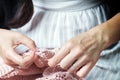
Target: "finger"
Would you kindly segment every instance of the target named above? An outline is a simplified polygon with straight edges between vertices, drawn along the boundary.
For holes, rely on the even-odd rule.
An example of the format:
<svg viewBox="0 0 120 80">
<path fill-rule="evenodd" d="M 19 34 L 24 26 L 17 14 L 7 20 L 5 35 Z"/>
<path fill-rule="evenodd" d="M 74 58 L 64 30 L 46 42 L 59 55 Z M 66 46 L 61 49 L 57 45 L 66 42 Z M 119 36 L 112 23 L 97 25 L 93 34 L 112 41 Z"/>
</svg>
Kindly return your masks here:
<svg viewBox="0 0 120 80">
<path fill-rule="evenodd" d="M 57 54 L 55 54 L 52 58 L 48 60 L 48 65 L 52 67 L 53 67 L 59 63 L 70 51 L 70 49 L 65 46 L 63 47 L 59 50 Z"/>
<path fill-rule="evenodd" d="M 11 48 L 9 48 L 7 52 L 8 56 L 8 59 L 15 63 L 17 65 L 19 65 L 24 68 L 25 67 L 29 64 L 31 64 L 33 61 L 34 53 L 32 52 L 29 53 L 31 54 L 25 57 L 19 55 Z"/>
<path fill-rule="evenodd" d="M 78 71 L 77 74 L 80 78 L 84 78 L 89 72 L 91 70 L 95 64 L 95 63 L 91 61 L 92 62 L 89 62 Z"/>
<path fill-rule="evenodd" d="M 36 51 L 36 47 L 35 42 L 31 39 L 27 37 L 22 35 L 21 39 L 22 38 L 20 41 L 20 43 L 28 47 L 30 50 L 35 51 Z"/>
<path fill-rule="evenodd" d="M 41 68 L 45 66 L 43 62 L 40 57 L 36 55 L 36 59 L 34 59 L 34 62 L 37 67 Z"/>
<path fill-rule="evenodd" d="M 35 55 L 35 52 L 31 51 L 30 51 L 25 55 L 27 56 L 23 56 L 22 59 L 22 63 L 21 67 L 26 68 L 30 67 L 29 66 L 33 64 Z"/>
<path fill-rule="evenodd" d="M 69 68 L 68 72 L 73 73 L 75 72 L 79 69 L 84 65 L 89 62 L 89 60 L 87 56 L 85 55 L 81 57 Z"/>
<path fill-rule="evenodd" d="M 10 60 L 6 59 L 4 60 L 5 64 L 8 64 L 6 65 L 10 66 L 14 68 L 18 67 L 16 66 L 19 66 Z"/>
<path fill-rule="evenodd" d="M 60 64 L 61 68 L 66 69 L 67 69 L 79 58 L 82 54 L 83 52 L 84 51 L 79 48 L 75 48 L 61 61 Z"/>
<path fill-rule="evenodd" d="M 7 55 L 6 56 L 7 59 L 15 63 L 15 64 L 19 64 L 18 65 L 22 63 L 21 60 L 22 62 L 22 56 L 18 55 L 12 48 L 8 48 L 6 52 Z"/>
</svg>

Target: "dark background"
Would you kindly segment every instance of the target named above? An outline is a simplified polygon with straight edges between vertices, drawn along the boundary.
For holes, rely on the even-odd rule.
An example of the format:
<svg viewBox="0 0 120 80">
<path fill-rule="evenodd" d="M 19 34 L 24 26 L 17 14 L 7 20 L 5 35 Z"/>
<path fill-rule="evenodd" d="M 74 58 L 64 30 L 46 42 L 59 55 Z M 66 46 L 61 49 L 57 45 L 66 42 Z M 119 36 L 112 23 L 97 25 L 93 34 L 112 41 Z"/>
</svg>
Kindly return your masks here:
<svg viewBox="0 0 120 80">
<path fill-rule="evenodd" d="M 0 28 L 6 28 L 8 27 L 4 25 L 5 23 L 6 22 L 11 19 L 14 15 L 16 11 L 16 7 L 18 3 L 20 0 L 0 0 Z M 111 17 L 118 13 L 119 11 L 120 13 L 120 0 L 102 0 L 106 2 L 104 3 L 107 3 L 109 5 L 110 9 Z"/>
<path fill-rule="evenodd" d="M 120 0 L 106 0 L 106 3 L 109 5 L 110 9 L 111 17 L 115 15 L 116 13 L 120 12 Z"/>
</svg>

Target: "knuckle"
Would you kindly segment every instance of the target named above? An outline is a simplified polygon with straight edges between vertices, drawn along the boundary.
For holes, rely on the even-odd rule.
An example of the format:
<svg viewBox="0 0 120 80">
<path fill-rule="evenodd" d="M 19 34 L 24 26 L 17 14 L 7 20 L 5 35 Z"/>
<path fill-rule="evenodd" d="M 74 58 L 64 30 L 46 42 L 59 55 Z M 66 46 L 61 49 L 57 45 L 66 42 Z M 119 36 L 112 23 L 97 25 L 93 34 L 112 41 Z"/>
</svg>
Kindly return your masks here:
<svg viewBox="0 0 120 80">
<path fill-rule="evenodd" d="M 75 52 L 80 52 L 82 48 L 79 46 L 77 46 L 75 50 L 77 51 Z"/>
<path fill-rule="evenodd" d="M 34 45 L 36 43 L 34 41 L 30 39 L 29 42 L 29 44 Z"/>
<path fill-rule="evenodd" d="M 20 33 L 16 32 L 17 35 L 21 37 L 24 37 L 24 35 Z"/>
<path fill-rule="evenodd" d="M 20 38 L 20 40 L 24 40 L 26 38 L 23 34 L 16 32 L 16 39 L 17 37 L 19 41 Z"/>
<path fill-rule="evenodd" d="M 66 45 L 67 48 L 69 48 L 73 47 L 73 43 L 72 42 L 68 42 Z"/>
<path fill-rule="evenodd" d="M 84 51 L 84 49 L 79 46 L 76 46 L 75 49 L 76 54 L 82 54 Z"/>
<path fill-rule="evenodd" d="M 86 61 L 87 62 L 91 61 L 91 56 L 89 55 L 85 55 L 84 58 Z"/>
<path fill-rule="evenodd" d="M 24 35 L 17 32 L 15 33 L 17 37 L 19 37 L 23 38 L 24 36 Z"/>
</svg>

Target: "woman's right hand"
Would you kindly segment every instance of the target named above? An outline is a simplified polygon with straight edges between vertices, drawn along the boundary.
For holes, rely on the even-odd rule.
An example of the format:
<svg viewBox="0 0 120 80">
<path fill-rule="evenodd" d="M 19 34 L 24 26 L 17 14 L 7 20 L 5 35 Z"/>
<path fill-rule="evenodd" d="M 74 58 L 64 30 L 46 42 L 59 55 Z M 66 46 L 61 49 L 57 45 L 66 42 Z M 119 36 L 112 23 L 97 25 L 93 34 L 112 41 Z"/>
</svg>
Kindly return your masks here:
<svg viewBox="0 0 120 80">
<path fill-rule="evenodd" d="M 36 47 L 34 41 L 33 41 L 29 38 L 25 36 L 24 35 L 17 32 L 12 31 L 3 29 L 0 29 L 0 55 L 3 59 L 5 63 L 13 67 L 17 67 L 19 66 L 21 68 L 26 68 L 28 67 L 33 63 L 34 59 L 33 60 L 35 53 L 35 51 Z M 29 49 L 31 52 L 31 54 L 25 57 L 22 56 L 18 54 L 15 50 L 15 48 L 19 45 L 22 44 L 29 48 Z"/>
</svg>

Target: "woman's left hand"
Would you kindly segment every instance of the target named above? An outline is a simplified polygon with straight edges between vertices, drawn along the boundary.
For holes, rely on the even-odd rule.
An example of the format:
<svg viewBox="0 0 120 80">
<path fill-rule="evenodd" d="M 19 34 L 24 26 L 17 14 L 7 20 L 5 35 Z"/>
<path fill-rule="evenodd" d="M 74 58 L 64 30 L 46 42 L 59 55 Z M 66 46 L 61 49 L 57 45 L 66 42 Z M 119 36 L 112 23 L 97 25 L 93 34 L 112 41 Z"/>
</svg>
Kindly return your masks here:
<svg viewBox="0 0 120 80">
<path fill-rule="evenodd" d="M 107 38 L 102 31 L 102 28 L 100 31 L 100 26 L 102 25 L 98 25 L 98 26 L 86 32 L 82 33 L 79 35 L 75 37 L 74 37 L 71 39 L 66 43 L 65 43 L 55 56 L 49 60 L 48 64 L 52 67 L 53 67 L 58 64 L 64 69 L 68 70 L 68 72 L 72 73 L 76 73 L 79 77 L 84 78 L 87 74 L 92 68 L 95 64 L 99 58 L 100 54 L 101 51 L 106 48 L 107 40 Z"/>
</svg>

